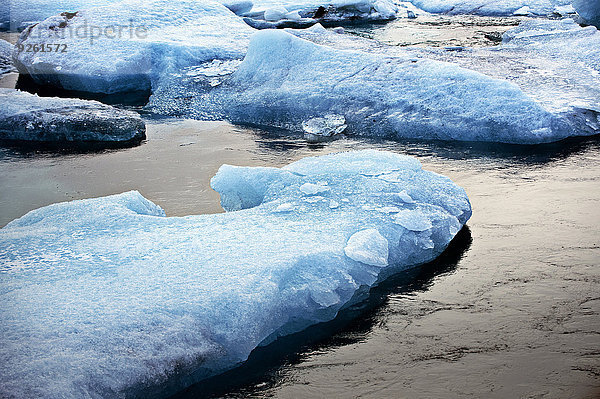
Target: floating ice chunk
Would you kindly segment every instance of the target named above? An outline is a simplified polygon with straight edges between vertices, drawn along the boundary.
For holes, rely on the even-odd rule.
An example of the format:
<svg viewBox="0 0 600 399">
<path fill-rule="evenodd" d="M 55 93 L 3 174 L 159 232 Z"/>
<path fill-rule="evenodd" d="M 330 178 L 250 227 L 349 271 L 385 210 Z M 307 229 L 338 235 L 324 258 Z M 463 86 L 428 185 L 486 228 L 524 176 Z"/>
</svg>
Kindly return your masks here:
<svg viewBox="0 0 600 399">
<path fill-rule="evenodd" d="M 366 229 L 355 233 L 351 236 L 344 250 L 346 256 L 356 261 L 364 263 L 368 265 L 383 267 L 388 265 L 388 257 L 389 253 L 388 246 L 388 240 L 384 237 L 375 229 Z"/>
<path fill-rule="evenodd" d="M 335 209 L 339 207 L 340 206 L 339 202 L 335 201 L 336 200 L 332 200 L 329 202 L 329 206 L 331 209 Z"/>
<path fill-rule="evenodd" d="M 12 89 L 0 89 L 0 139 L 7 140 L 16 140 L 34 142 L 53 142 L 57 143 L 84 142 L 138 143 L 145 137 L 145 124 L 137 113 L 122 110 L 94 101 L 74 99 L 43 97 Z"/>
<path fill-rule="evenodd" d="M 288 11 L 283 7 L 273 7 L 275 8 L 270 8 L 264 11 L 264 19 L 267 21 L 271 22 L 275 22 L 285 18 Z"/>
<path fill-rule="evenodd" d="M 393 216 L 393 221 L 396 223 L 409 230 L 419 232 L 428 230 L 432 228 L 433 226 L 430 219 L 422 213 L 408 210 L 402 210 Z"/>
<path fill-rule="evenodd" d="M 220 1 L 223 5 L 237 15 L 242 15 L 249 12 L 253 6 L 253 2 L 248 0 L 223 0 L 225 1 Z"/>
<path fill-rule="evenodd" d="M 341 133 L 346 129 L 345 118 L 340 115 L 334 115 L 330 114 L 320 117 L 312 118 L 302 123 L 302 127 L 304 131 L 305 138 L 310 141 L 318 141 L 319 139 L 332 137 Z"/>
<path fill-rule="evenodd" d="M 268 30 L 256 33 L 252 38 L 247 55 L 237 70 L 219 87 L 190 101 L 191 108 L 203 115 L 220 115 L 236 123 L 265 125 L 303 132 L 302 124 L 316 114 L 335 114 L 345 117 L 346 134 L 376 137 L 434 139 L 472 141 L 490 141 L 529 144 L 556 141 L 572 135 L 595 134 L 575 126 L 566 114 L 549 111 L 508 80 L 497 79 L 447 63 L 403 55 L 389 56 L 376 53 L 338 50 L 308 42 L 283 31 Z"/>
<path fill-rule="evenodd" d="M 161 79 L 180 72 L 183 68 L 214 60 L 240 59 L 244 55 L 252 29 L 222 4 L 206 0 L 147 0 L 126 0 L 118 4 L 87 9 L 72 13 L 64 13 L 49 18 L 25 31 L 19 39 L 19 44 L 27 47 L 51 44 L 52 51 L 39 52 L 23 51 L 16 53 L 15 61 L 19 72 L 30 75 L 38 83 L 77 91 L 109 94 L 113 93 L 137 91 L 147 92 L 156 87 Z"/>
<path fill-rule="evenodd" d="M 312 183 L 306 183 L 301 186 L 300 187 L 300 191 L 307 195 L 315 195 L 317 194 L 326 192 L 330 190 L 330 189 L 325 182 L 325 184 L 321 183 L 314 184 Z"/>
<path fill-rule="evenodd" d="M 297 332 L 312 324 L 331 320 L 361 292 L 393 272 L 426 263 L 439 255 L 452 239 L 449 226 L 463 225 L 472 214 L 465 191 L 441 175 L 421 170 L 418 160 L 392 153 L 373 151 L 360 151 L 304 159 L 282 168 L 222 167 L 211 182 L 225 204 L 237 203 L 239 211 L 186 217 L 166 217 L 162 209 L 136 192 L 51 205 L 28 213 L 0 230 L 0 359 L 10 359 L 10 367 L 0 367 L 0 397 L 166 397 L 187 385 L 230 368 L 245 360 L 253 349 L 286 334 Z M 326 182 L 336 196 L 349 195 L 358 203 L 369 203 L 375 208 L 394 205 L 390 194 L 406 189 L 421 193 L 414 211 L 429 215 L 434 226 L 426 233 L 409 231 L 394 223 L 389 217 L 348 204 L 342 213 L 325 206 L 274 213 L 273 208 L 297 201 L 301 184 Z M 381 181 L 372 175 L 406 168 L 412 176 L 399 183 Z M 456 219 L 444 209 L 460 203 L 462 212 Z M 425 248 L 427 238 L 435 242 L 435 248 Z"/>
</svg>

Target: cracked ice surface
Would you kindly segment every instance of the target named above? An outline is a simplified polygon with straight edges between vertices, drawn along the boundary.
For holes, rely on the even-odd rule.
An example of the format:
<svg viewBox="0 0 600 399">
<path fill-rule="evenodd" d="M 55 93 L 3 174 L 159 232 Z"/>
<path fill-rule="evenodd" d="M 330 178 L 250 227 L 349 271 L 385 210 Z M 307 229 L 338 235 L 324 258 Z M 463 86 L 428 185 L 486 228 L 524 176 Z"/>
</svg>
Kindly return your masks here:
<svg viewBox="0 0 600 399">
<path fill-rule="evenodd" d="M 197 379 L 222 371 L 243 361 L 254 348 L 309 325 L 334 318 L 339 310 L 364 296 L 367 289 L 390 274 L 437 258 L 472 214 L 466 192 L 444 176 L 422 170 L 416 158 L 369 150 L 306 158 L 282 168 L 222 166 L 210 184 L 220 195 L 226 213 L 183 217 L 166 217 L 163 210 L 136 192 L 51 205 L 29 213 L 0 229 L 0 359 L 10 359 L 10 367 L 0 368 L 0 397 L 114 397 L 173 380 L 173 376 L 194 371 Z M 171 389 L 183 388 L 174 382 Z"/>
</svg>

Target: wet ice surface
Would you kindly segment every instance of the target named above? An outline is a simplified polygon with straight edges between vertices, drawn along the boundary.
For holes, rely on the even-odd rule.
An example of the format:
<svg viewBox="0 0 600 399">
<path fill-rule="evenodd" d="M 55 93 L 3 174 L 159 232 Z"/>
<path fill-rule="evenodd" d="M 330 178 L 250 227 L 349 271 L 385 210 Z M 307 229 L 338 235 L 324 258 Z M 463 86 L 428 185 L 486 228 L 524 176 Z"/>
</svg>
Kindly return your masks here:
<svg viewBox="0 0 600 399">
<path fill-rule="evenodd" d="M 350 149 L 379 148 L 417 156 L 425 168 L 445 174 L 466 189 L 473 206 L 473 216 L 468 224 L 472 241 L 460 243 L 457 257 L 418 276 L 398 280 L 383 292 L 383 304 L 321 340 L 279 360 L 268 362 L 248 381 L 237 388 L 233 376 L 214 384 L 219 396 L 330 397 L 510 397 L 529 396 L 597 398 L 599 384 L 600 304 L 598 297 L 599 222 L 600 143 L 595 139 L 532 147 L 461 144 L 371 142 L 343 139 L 323 145 L 306 144 L 303 139 L 260 134 L 223 123 L 181 121 L 170 123 L 148 122 L 148 142 L 138 148 L 83 154 L 27 153 L 4 149 L 0 151 L 0 225 L 40 206 L 63 200 L 93 197 L 137 189 L 172 216 L 219 212 L 218 195 L 209 189 L 208 182 L 222 163 L 281 166 L 305 156 Z"/>
</svg>

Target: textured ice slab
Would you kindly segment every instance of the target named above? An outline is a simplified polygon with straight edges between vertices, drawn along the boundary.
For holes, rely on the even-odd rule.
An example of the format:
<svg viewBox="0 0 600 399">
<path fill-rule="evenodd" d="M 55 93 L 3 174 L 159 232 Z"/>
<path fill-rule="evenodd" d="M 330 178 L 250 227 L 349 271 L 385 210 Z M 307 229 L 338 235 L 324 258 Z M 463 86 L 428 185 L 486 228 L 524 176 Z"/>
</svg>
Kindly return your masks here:
<svg viewBox="0 0 600 399">
<path fill-rule="evenodd" d="M 99 93 L 112 93 L 150 90 L 152 85 L 162 77 L 188 66 L 216 59 L 223 60 L 243 57 L 251 33 L 255 31 L 223 5 L 207 0 L 180 0 L 176 1 L 160 0 L 127 0 L 118 4 L 88 9 L 74 13 L 65 13 L 47 19 L 22 33 L 19 41 L 26 49 L 28 45 L 52 44 L 52 51 L 21 51 L 16 58 L 19 71 L 30 75 L 38 83 L 51 85 L 70 90 Z"/>
<path fill-rule="evenodd" d="M 560 13 L 561 7 L 571 4 L 571 0 L 496 0 L 492 1 L 488 0 L 410 0 L 412 4 L 425 11 L 433 13 L 462 14 L 471 14 L 491 16 L 530 15 L 550 15 L 556 12 Z M 592 2 L 596 0 L 583 0 Z"/>
<path fill-rule="evenodd" d="M 346 134 L 378 137 L 507 142 L 527 144 L 556 141 L 572 135 L 588 135 L 595 131 L 581 131 L 564 115 L 548 111 L 512 83 L 491 77 L 447 63 L 413 57 L 407 54 L 395 56 L 355 51 L 342 51 L 308 42 L 283 31 L 263 31 L 254 35 L 245 59 L 229 79 L 190 102 L 189 108 L 200 116 L 213 115 L 238 123 L 271 126 L 301 132 L 304 121 L 330 114 L 342 115 L 346 120 Z"/>
<path fill-rule="evenodd" d="M 194 380 L 227 369 L 246 359 L 251 350 L 282 335 L 302 330 L 308 325 L 332 319 L 341 308 L 364 297 L 369 288 L 393 272 L 429 261 L 439 255 L 472 214 L 466 192 L 444 176 L 422 170 L 418 160 L 389 152 L 361 151 L 304 159 L 282 168 L 222 166 L 210 185 L 220 193 L 225 214 L 166 218 L 162 210 L 136 192 L 53 205 L 36 210 L 0 229 L 0 359 L 10 359 L 10 367 L 0 367 L 0 397 L 112 397 L 169 381 L 172 389 L 182 388 L 172 376 L 196 370 Z M 394 213 L 406 212 L 406 219 L 429 220 L 429 229 L 412 230 L 394 220 Z M 300 188 L 307 183 L 329 189 L 305 195 Z"/>
<path fill-rule="evenodd" d="M 94 101 L 73 99 L 42 97 L 17 90 L 0 88 L 0 140 L 16 140 L 36 142 L 138 142 L 145 138 L 145 124 L 137 113 L 122 110 Z"/>
</svg>

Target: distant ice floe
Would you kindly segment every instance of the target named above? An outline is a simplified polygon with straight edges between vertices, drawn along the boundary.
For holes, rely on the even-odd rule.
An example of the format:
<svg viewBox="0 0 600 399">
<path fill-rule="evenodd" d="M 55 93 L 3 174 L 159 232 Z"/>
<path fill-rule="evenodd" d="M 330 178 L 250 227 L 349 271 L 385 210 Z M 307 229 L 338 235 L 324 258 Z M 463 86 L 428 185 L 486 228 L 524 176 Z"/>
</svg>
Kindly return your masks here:
<svg viewBox="0 0 600 399">
<path fill-rule="evenodd" d="M 29 142 L 66 143 L 100 142 L 121 143 L 136 143 L 145 138 L 145 124 L 137 113 L 118 109 L 95 101 L 72 99 L 43 97 L 12 89 L 0 89 L 0 140 L 15 140 Z"/>
<path fill-rule="evenodd" d="M 443 251 L 472 214 L 466 192 L 444 176 L 423 170 L 417 159 L 388 152 L 369 150 L 302 159 L 283 168 L 222 166 L 210 183 L 219 194 L 226 213 L 181 217 L 166 217 L 162 209 L 136 192 L 51 205 L 33 211 L 0 230 L 0 358 L 10 359 L 10 367 L 0 367 L 0 396 L 49 398 L 124 397 L 159 389 L 163 397 L 200 379 L 233 367 L 245 360 L 253 349 L 308 326 L 333 319 L 341 309 L 364 298 L 370 289 L 392 273 L 431 261 Z M 400 198 L 408 196 L 413 200 L 409 204 Z"/>
<path fill-rule="evenodd" d="M 473 14 L 485 16 L 544 16 L 564 12 L 564 7 L 569 6 L 573 0 L 497 0 L 493 1 L 487 0 L 410 0 L 415 6 L 425 11 L 432 13 L 442 13 L 454 15 L 459 14 Z M 593 0 L 582 0 L 585 1 L 595 1 Z"/>
<path fill-rule="evenodd" d="M 331 114 L 345 118 L 345 134 L 396 139 L 405 138 L 498 142 L 528 144 L 556 141 L 572 135 L 588 135 L 597 133 L 597 114 L 594 109 L 588 110 L 582 122 L 580 114 L 573 117 L 567 114 L 571 109 L 555 110 L 546 108 L 516 85 L 508 80 L 494 78 L 448 63 L 411 55 L 409 51 L 396 51 L 389 55 L 376 47 L 362 51 L 340 50 L 306 41 L 284 31 L 260 31 L 253 36 L 247 55 L 236 71 L 218 85 L 185 99 L 190 116 L 225 118 L 236 123 L 269 126 L 302 132 L 308 121 Z M 168 109 L 163 103 L 178 102 L 177 96 L 158 93 L 152 98 L 150 108 Z M 335 45 L 335 40 L 330 37 L 329 44 Z M 329 36 L 343 36 L 330 32 Z"/>
<path fill-rule="evenodd" d="M 193 65 L 197 65 L 207 61 L 239 59 L 244 56 L 250 35 L 255 31 L 224 6 L 216 2 L 197 0 L 126 0 L 117 4 L 87 9 L 72 13 L 64 13 L 47 19 L 25 30 L 18 41 L 15 59 L 19 72 L 30 75 L 37 83 L 75 91 L 109 94 L 136 91 L 149 91 L 159 78 Z M 40 44 L 52 46 L 39 51 Z M 38 51 L 34 51 L 33 45 L 38 46 Z"/>
</svg>

